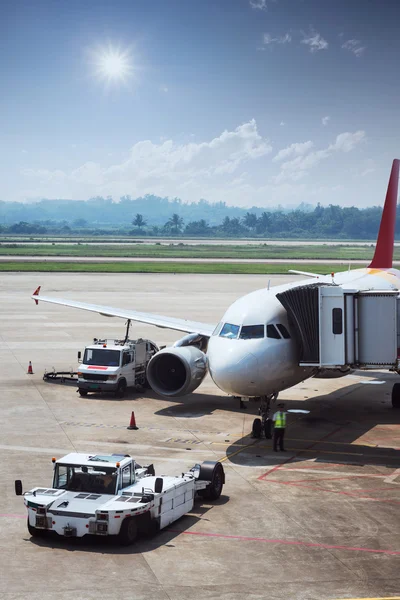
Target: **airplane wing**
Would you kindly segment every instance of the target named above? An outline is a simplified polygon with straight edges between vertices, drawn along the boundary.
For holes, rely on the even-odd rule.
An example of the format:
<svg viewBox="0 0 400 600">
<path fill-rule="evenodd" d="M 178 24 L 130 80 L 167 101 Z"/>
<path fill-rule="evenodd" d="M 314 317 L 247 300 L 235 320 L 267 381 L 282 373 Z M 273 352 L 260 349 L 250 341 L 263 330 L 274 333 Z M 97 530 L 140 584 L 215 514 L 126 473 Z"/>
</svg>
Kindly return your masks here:
<svg viewBox="0 0 400 600">
<path fill-rule="evenodd" d="M 39 286 L 32 295 L 37 305 L 39 301 L 62 305 L 98 313 L 103 316 L 112 317 L 118 317 L 148 324 L 163 328 L 190 333 L 198 333 L 207 337 L 210 337 L 215 328 L 216 324 L 210 324 L 193 321 L 172 317 L 163 316 L 150 313 L 145 313 L 127 309 L 120 309 L 112 307 L 93 304 L 44 296 L 39 295 L 41 286 Z"/>
<path fill-rule="evenodd" d="M 324 275 L 314 273 L 303 271 L 291 269 L 289 269 L 288 272 L 291 273 L 303 275 L 311 277 L 316 278 L 324 277 Z"/>
</svg>

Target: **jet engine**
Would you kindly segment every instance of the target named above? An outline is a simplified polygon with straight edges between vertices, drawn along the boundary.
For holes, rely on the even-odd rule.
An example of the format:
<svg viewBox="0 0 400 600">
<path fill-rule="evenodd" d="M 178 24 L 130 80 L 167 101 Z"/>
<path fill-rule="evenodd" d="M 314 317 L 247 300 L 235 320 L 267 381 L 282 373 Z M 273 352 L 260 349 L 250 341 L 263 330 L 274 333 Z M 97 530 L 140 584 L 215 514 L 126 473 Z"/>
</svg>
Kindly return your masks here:
<svg viewBox="0 0 400 600">
<path fill-rule="evenodd" d="M 198 348 L 194 346 L 180 346 L 176 347 L 165 348 L 156 353 L 151 359 L 147 367 L 147 379 L 149 384 L 154 391 L 160 395 L 172 397 L 181 396 L 191 393 L 200 385 L 207 372 L 207 361 L 206 354 Z"/>
</svg>

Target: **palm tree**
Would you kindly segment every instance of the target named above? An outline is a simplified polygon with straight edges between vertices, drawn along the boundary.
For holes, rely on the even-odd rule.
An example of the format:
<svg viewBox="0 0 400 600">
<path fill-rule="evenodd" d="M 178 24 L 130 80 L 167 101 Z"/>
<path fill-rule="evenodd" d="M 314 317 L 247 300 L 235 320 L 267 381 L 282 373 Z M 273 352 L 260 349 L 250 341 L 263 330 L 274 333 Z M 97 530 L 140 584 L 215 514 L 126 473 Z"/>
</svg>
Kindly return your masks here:
<svg viewBox="0 0 400 600">
<path fill-rule="evenodd" d="M 175 233 L 180 233 L 181 230 L 183 226 L 184 221 L 183 220 L 177 213 L 174 213 L 169 219 L 167 223 L 167 224 L 171 231 Z"/>
<path fill-rule="evenodd" d="M 133 225 L 139 228 L 143 228 L 147 223 L 142 214 L 137 213 L 133 221 L 132 222 Z"/>
</svg>

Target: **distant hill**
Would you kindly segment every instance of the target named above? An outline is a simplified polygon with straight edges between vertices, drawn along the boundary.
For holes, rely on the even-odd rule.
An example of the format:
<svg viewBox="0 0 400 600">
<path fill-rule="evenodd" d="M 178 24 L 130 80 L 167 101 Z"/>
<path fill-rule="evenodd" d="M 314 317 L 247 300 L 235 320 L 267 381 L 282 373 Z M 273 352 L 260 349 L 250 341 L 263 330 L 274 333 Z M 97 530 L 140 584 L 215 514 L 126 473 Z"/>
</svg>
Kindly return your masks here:
<svg viewBox="0 0 400 600">
<path fill-rule="evenodd" d="M 162 226 L 174 213 L 178 213 L 186 223 L 205 219 L 211 227 L 220 224 L 225 217 L 235 218 L 243 218 L 246 213 L 250 212 L 259 216 L 265 211 L 270 211 L 280 210 L 286 213 L 290 212 L 290 208 L 277 207 L 273 209 L 267 209 L 258 207 L 246 208 L 228 206 L 224 202 L 210 203 L 205 200 L 190 204 L 184 203 L 179 198 L 171 199 L 151 195 L 133 199 L 128 196 L 123 196 L 118 203 L 111 198 L 98 197 L 87 200 L 73 200 L 45 199 L 32 203 L 6 202 L 0 200 L 0 224 L 7 225 L 22 221 L 30 222 L 37 221 L 66 221 L 70 223 L 78 218 L 83 219 L 91 226 L 102 227 L 112 225 L 118 226 L 130 224 L 137 213 L 141 213 L 149 225 Z M 303 203 L 298 207 L 304 211 L 312 211 L 314 206 Z"/>
</svg>

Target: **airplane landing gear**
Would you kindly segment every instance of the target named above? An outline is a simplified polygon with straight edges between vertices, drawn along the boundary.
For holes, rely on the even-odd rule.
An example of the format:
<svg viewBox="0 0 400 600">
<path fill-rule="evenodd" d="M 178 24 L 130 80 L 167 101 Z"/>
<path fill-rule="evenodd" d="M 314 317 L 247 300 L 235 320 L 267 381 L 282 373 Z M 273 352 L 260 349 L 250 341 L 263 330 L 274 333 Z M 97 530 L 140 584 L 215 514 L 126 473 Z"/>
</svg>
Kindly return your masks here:
<svg viewBox="0 0 400 600">
<path fill-rule="evenodd" d="M 393 385 L 392 392 L 392 407 L 395 409 L 400 409 L 400 383 L 396 383 Z"/>
<path fill-rule="evenodd" d="M 261 397 L 261 402 L 259 412 L 261 418 L 257 418 L 253 421 L 252 432 L 252 438 L 260 438 L 264 434 L 266 439 L 271 439 L 272 437 L 273 422 L 270 416 L 271 403 L 273 403 L 277 400 L 278 394 L 273 395 Z"/>
</svg>

